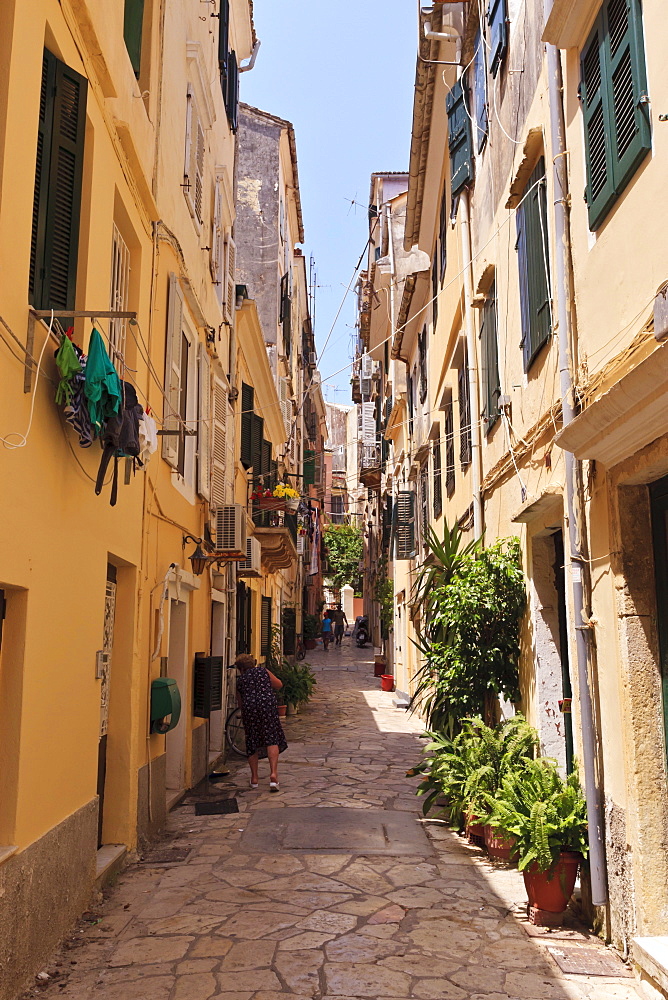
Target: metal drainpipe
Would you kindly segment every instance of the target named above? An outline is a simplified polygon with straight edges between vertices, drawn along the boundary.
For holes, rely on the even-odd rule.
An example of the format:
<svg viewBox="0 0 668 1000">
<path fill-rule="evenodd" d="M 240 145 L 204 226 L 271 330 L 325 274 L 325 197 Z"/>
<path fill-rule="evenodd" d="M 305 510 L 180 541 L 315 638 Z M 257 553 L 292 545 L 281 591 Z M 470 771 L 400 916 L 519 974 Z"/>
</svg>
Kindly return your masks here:
<svg viewBox="0 0 668 1000">
<path fill-rule="evenodd" d="M 607 904 L 606 860 L 604 838 L 604 817 L 596 779 L 596 735 L 588 663 L 588 627 L 583 618 L 584 598 L 582 575 L 584 558 L 580 547 L 577 516 L 582 511 L 576 489 L 578 463 L 572 453 L 565 451 L 565 474 L 570 552 L 571 588 L 575 623 L 578 687 L 582 735 L 582 748 L 589 833 L 589 859 L 591 878 L 592 904 L 600 906 Z M 551 142 L 553 158 L 556 285 L 555 289 L 559 354 L 560 387 L 564 428 L 574 419 L 572 368 L 575 363 L 576 348 L 570 314 L 572 262 L 568 208 L 569 197 L 562 72 L 559 51 L 555 45 L 547 44 L 547 53 Z M 549 15 L 553 0 L 546 0 L 545 20 Z"/>
<path fill-rule="evenodd" d="M 482 482 L 480 409 L 476 359 L 476 339 L 473 318 L 473 285 L 469 195 L 468 190 L 464 189 L 460 195 L 460 222 L 464 280 L 465 320 L 469 392 L 470 399 L 472 459 L 471 468 L 473 480 L 474 537 L 478 539 L 482 537 L 483 529 L 481 486 Z"/>
</svg>

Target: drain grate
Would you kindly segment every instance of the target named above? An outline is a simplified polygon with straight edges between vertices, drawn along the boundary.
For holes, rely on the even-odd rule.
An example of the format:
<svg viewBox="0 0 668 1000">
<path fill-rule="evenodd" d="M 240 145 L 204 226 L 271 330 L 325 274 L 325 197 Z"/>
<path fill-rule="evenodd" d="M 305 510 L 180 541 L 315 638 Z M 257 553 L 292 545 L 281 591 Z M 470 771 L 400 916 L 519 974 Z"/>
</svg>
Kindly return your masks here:
<svg viewBox="0 0 668 1000">
<path fill-rule="evenodd" d="M 597 976 L 624 977 L 630 977 L 631 973 L 617 956 L 605 948 L 567 947 L 551 947 L 547 949 L 558 965 L 562 972 L 569 974 Z"/>
<path fill-rule="evenodd" d="M 195 804 L 195 815 L 208 815 L 238 813 L 239 811 L 238 804 L 236 798 L 227 798 L 213 801 L 203 801 Z"/>
<path fill-rule="evenodd" d="M 149 852 L 142 857 L 140 863 L 146 865 L 156 865 L 182 863 L 186 860 L 192 849 L 190 845 L 185 847 L 159 848 Z"/>
</svg>

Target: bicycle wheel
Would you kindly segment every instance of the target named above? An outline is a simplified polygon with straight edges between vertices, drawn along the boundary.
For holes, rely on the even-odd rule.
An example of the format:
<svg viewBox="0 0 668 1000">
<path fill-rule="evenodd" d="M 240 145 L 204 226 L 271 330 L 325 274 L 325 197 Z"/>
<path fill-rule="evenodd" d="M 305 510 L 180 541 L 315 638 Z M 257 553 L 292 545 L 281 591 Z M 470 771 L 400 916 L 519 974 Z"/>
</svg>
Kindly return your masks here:
<svg viewBox="0 0 668 1000">
<path fill-rule="evenodd" d="M 246 738 L 242 718 L 241 708 L 236 708 L 230 714 L 227 719 L 225 727 L 226 738 L 229 746 L 234 752 L 241 756 L 246 757 Z"/>
<path fill-rule="evenodd" d="M 296 651 L 296 658 L 300 661 L 305 659 L 306 651 L 302 643 L 298 643 Z"/>
</svg>

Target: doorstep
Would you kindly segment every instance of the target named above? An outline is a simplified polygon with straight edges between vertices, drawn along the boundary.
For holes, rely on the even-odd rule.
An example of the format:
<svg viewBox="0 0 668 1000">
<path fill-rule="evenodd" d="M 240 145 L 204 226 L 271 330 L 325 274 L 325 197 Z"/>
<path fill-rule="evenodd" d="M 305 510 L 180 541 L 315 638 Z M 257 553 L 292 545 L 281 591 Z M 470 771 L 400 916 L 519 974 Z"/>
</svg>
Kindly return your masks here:
<svg viewBox="0 0 668 1000">
<path fill-rule="evenodd" d="M 654 937 L 637 937 L 632 939 L 632 957 L 641 972 L 650 977 L 663 992 L 668 994 L 668 936 L 656 936 Z"/>
<path fill-rule="evenodd" d="M 395 692 L 395 696 L 392 700 L 393 706 L 398 709 L 408 709 L 410 706 L 410 695 L 397 689 Z"/>
<path fill-rule="evenodd" d="M 186 788 L 178 791 L 168 789 L 166 792 L 166 810 L 168 814 L 171 811 L 182 802 L 186 794 Z"/>
<path fill-rule="evenodd" d="M 127 849 L 125 845 L 117 844 L 102 845 L 97 851 L 96 860 L 96 875 L 95 886 L 98 891 L 122 868 L 127 853 Z"/>
</svg>

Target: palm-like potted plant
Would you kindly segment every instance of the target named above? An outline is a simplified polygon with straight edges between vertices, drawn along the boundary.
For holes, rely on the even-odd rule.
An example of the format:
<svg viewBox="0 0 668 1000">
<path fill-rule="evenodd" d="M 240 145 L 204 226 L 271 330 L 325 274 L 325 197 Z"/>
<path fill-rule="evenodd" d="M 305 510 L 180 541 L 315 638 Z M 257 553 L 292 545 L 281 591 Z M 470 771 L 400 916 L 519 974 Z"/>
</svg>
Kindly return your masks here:
<svg viewBox="0 0 668 1000">
<path fill-rule="evenodd" d="M 576 773 L 562 779 L 554 761 L 547 758 L 521 761 L 516 768 L 506 775 L 495 797 L 489 796 L 490 812 L 486 820 L 492 827 L 514 837 L 519 859 L 518 866 L 523 873 L 530 906 L 556 913 L 564 912 L 572 895 L 579 865 L 588 852 L 586 805 Z"/>
</svg>

